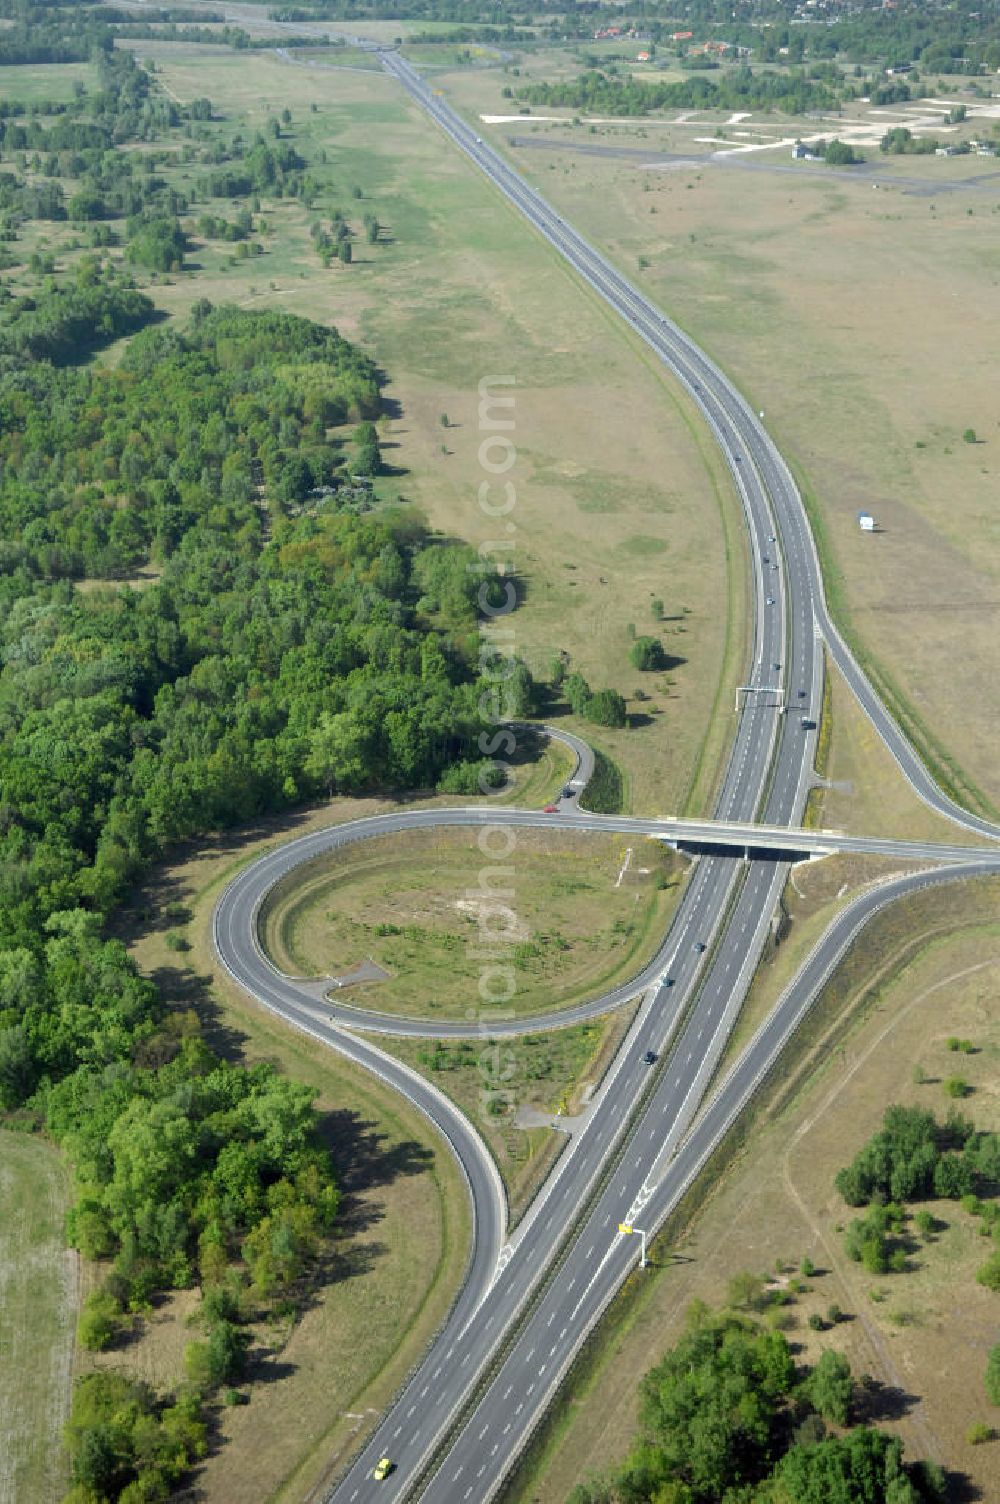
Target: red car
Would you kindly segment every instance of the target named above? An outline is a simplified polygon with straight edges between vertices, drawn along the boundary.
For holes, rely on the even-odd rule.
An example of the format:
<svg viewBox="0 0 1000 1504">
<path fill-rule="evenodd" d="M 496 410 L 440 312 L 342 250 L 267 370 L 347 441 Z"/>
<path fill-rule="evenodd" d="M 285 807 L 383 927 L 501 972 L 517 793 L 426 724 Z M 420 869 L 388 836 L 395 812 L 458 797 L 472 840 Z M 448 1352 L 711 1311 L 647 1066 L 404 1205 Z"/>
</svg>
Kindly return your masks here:
<svg viewBox="0 0 1000 1504">
<path fill-rule="evenodd" d="M 550 803 L 543 807 L 543 813 L 558 813 L 558 804 Z"/>
</svg>

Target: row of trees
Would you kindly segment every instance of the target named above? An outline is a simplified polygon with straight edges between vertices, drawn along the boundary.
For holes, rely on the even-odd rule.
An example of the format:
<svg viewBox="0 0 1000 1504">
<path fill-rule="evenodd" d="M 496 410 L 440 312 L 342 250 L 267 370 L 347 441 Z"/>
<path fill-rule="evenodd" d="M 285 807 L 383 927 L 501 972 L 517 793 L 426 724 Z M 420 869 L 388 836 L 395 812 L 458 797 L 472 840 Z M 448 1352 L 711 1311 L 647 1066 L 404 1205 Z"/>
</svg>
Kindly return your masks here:
<svg viewBox="0 0 1000 1504">
<path fill-rule="evenodd" d="M 530 106 L 571 108 L 582 112 L 626 116 L 642 116 L 654 110 L 673 108 L 779 110 L 792 114 L 834 107 L 837 97 L 826 85 L 812 82 L 796 74 L 774 73 L 755 74 L 749 67 L 740 67 L 723 74 L 717 81 L 697 75 L 683 81 L 658 83 L 616 78 L 604 71 L 591 70 L 565 82 L 531 84 L 515 96 Z"/>
</svg>

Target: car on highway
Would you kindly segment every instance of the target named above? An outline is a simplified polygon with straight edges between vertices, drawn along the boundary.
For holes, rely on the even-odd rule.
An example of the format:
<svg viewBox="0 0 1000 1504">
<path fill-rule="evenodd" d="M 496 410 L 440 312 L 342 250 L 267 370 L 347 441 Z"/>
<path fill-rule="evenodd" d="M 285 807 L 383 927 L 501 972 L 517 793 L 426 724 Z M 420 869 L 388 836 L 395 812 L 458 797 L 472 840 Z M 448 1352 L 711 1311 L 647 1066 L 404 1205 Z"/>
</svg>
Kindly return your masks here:
<svg viewBox="0 0 1000 1504">
<path fill-rule="evenodd" d="M 707 948 L 705 943 L 697 940 L 694 944 L 694 948 L 697 952 L 701 953 L 705 952 L 706 948 Z"/>
<path fill-rule="evenodd" d="M 646 1064 L 651 1065 L 655 1063 L 658 1057 L 655 1051 L 648 1050 L 643 1054 L 643 1059 Z"/>
<path fill-rule="evenodd" d="M 382 1457 L 376 1465 L 373 1471 L 372 1476 L 375 1481 L 385 1481 L 393 1470 L 394 1465 L 389 1457 Z"/>
<path fill-rule="evenodd" d="M 569 798 L 574 797 L 575 791 L 571 785 L 567 785 L 562 791 L 562 798 Z"/>
<path fill-rule="evenodd" d="M 554 803 L 548 803 L 543 808 L 543 812 L 549 814 L 558 812 L 558 805 Z"/>
<path fill-rule="evenodd" d="M 775 603 L 775 599 L 772 597 L 766 597 L 766 604 L 769 606 L 773 606 Z"/>
<path fill-rule="evenodd" d="M 808 731 L 816 729 L 816 724 L 815 720 L 808 718 L 802 718 L 801 723 L 801 729 Z"/>
<path fill-rule="evenodd" d="M 482 138 L 477 136 L 476 139 L 476 144 L 482 146 L 483 142 Z"/>
</svg>

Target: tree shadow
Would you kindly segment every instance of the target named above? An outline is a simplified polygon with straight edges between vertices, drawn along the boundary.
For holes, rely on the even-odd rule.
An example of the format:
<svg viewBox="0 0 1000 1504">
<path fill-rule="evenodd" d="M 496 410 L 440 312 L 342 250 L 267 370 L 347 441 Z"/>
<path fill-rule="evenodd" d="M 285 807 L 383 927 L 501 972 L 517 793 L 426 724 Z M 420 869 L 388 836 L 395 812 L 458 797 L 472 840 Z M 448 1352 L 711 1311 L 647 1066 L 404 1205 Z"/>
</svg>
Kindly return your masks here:
<svg viewBox="0 0 1000 1504">
<path fill-rule="evenodd" d="M 945 1469 L 945 1489 L 943 1497 L 948 1500 L 950 1504 L 972 1504 L 987 1497 L 982 1490 L 968 1475 L 949 1469 Z"/>
<path fill-rule="evenodd" d="M 330 1152 L 337 1170 L 337 1179 L 345 1200 L 360 1192 L 390 1185 L 400 1177 L 420 1174 L 432 1164 L 434 1156 L 431 1149 L 412 1139 L 387 1144 L 388 1135 L 372 1120 L 349 1108 L 339 1108 L 320 1114 L 318 1131 L 321 1142 Z"/>
<path fill-rule="evenodd" d="M 854 1407 L 859 1421 L 863 1423 L 876 1423 L 884 1421 L 900 1421 L 920 1402 L 920 1396 L 908 1392 L 897 1386 L 886 1384 L 870 1375 L 866 1375 L 858 1388 Z"/>
<path fill-rule="evenodd" d="M 228 1022 L 213 993 L 214 979 L 211 975 L 200 975 L 187 968 L 169 965 L 156 968 L 151 974 L 151 979 L 171 1008 L 179 1011 L 190 1009 L 197 1013 L 203 1039 L 212 1052 L 231 1064 L 244 1064 L 248 1036 Z"/>
</svg>

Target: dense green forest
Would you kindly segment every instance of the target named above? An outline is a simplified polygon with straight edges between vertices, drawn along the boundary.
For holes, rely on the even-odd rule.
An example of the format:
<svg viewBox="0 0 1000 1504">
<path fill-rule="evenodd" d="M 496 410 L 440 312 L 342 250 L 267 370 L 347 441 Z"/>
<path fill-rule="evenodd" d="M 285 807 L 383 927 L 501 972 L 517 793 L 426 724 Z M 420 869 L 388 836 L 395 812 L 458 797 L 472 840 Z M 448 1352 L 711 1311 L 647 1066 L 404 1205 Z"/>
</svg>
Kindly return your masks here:
<svg viewBox="0 0 1000 1504">
<path fill-rule="evenodd" d="M 578 1485 L 567 1504 L 934 1504 L 947 1498 L 948 1481 L 940 1468 L 927 1463 L 904 1464 L 900 1440 L 858 1420 L 863 1413 L 863 1396 L 844 1357 L 829 1348 L 813 1366 L 797 1365 L 784 1334 L 745 1314 L 713 1312 L 699 1302 L 688 1311 L 686 1334 L 640 1384 L 640 1434 L 625 1461 L 608 1476 Z"/>
<path fill-rule="evenodd" d="M 238 1378 L 243 1357 L 242 1320 L 277 1300 L 287 1306 L 336 1215 L 334 1169 L 318 1143 L 311 1093 L 261 1066 L 249 1071 L 216 1059 L 202 1042 L 195 1017 L 169 1011 L 103 926 L 148 864 L 175 842 L 336 790 L 479 786 L 476 598 L 484 575 L 471 549 L 437 542 L 406 514 L 355 515 L 340 506 L 338 483 L 364 453 L 377 463 L 378 372 L 334 331 L 282 313 L 216 309 L 201 304 L 187 329 L 151 328 L 135 336 L 116 368 L 59 364 L 21 348 L 0 361 L 0 505 L 4 538 L 0 575 L 0 1106 L 15 1119 L 43 1125 L 70 1153 L 77 1187 L 68 1235 L 87 1256 L 109 1260 L 109 1274 L 82 1314 L 80 1340 L 102 1347 L 163 1288 L 200 1284 L 209 1333 L 189 1350 L 189 1388 L 173 1408 L 161 1397 L 121 1400 L 135 1424 L 184 1428 L 194 1450 L 151 1449 L 155 1460 L 123 1465 L 120 1418 L 75 1427 L 74 1477 L 90 1498 L 117 1497 L 139 1475 L 168 1480 L 178 1459 L 197 1455 L 200 1397 Z M 156 576 L 143 590 L 112 582 L 144 565 Z M 83 593 L 74 583 L 87 575 L 108 581 Z"/>
</svg>

